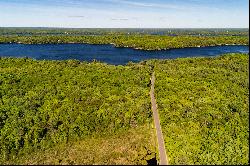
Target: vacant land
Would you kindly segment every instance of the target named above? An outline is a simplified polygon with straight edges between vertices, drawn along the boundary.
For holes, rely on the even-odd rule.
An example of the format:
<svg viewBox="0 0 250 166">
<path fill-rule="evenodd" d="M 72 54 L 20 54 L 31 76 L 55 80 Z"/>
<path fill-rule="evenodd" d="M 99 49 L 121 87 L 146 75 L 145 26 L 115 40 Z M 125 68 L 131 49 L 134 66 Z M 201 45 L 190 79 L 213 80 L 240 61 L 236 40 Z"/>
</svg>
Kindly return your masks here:
<svg viewBox="0 0 250 166">
<path fill-rule="evenodd" d="M 132 128 L 127 131 L 123 132 L 117 132 L 116 134 L 105 136 L 94 136 L 84 139 L 69 142 L 66 144 L 58 144 L 58 145 L 45 150 L 37 150 L 36 152 L 17 157 L 5 163 L 6 164 L 45 164 L 68 165 L 76 164 L 79 165 L 86 164 L 90 165 L 95 164 L 99 164 L 112 165 L 119 164 L 134 165 L 132 164 L 141 165 L 146 165 L 149 160 L 156 157 L 156 149 L 153 135 L 153 126 L 147 125 L 133 128 Z"/>
<path fill-rule="evenodd" d="M 38 61 L 25 58 L 0 58 L 0 157 L 0 164 L 11 164 L 15 163 L 22 164 L 147 164 L 148 160 L 157 156 L 155 133 L 152 124 L 152 114 L 150 102 L 150 77 L 154 70 L 156 75 L 155 91 L 166 148 L 170 164 L 248 164 L 249 138 L 248 116 L 249 80 L 248 76 L 249 72 L 248 66 L 249 54 L 230 54 L 212 58 L 190 58 L 171 60 L 155 60 L 145 61 L 138 64 L 131 63 L 126 66 L 116 66 L 95 62 L 89 63 L 72 60 L 64 61 Z"/>
</svg>

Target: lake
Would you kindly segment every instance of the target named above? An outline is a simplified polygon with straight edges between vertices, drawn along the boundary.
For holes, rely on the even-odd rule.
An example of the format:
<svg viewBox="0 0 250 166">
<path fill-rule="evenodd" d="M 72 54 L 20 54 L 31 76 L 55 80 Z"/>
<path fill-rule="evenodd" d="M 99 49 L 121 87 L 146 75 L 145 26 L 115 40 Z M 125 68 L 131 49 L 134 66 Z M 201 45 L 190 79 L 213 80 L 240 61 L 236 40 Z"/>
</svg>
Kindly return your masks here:
<svg viewBox="0 0 250 166">
<path fill-rule="evenodd" d="M 82 44 L 32 44 L 28 45 L 24 44 L 0 44 L 0 57 L 27 57 L 39 60 L 59 60 L 76 59 L 82 61 L 86 61 L 90 62 L 94 60 L 105 62 L 109 64 L 120 65 L 124 65 L 130 61 L 134 62 L 138 62 L 149 59 L 170 59 L 190 57 L 201 57 L 216 56 L 227 53 L 249 53 L 249 46 L 237 45 L 218 46 L 206 47 L 186 48 L 174 49 L 158 51 L 151 51 L 137 50 L 130 48 L 117 48 L 112 45 L 104 45 Z"/>
</svg>

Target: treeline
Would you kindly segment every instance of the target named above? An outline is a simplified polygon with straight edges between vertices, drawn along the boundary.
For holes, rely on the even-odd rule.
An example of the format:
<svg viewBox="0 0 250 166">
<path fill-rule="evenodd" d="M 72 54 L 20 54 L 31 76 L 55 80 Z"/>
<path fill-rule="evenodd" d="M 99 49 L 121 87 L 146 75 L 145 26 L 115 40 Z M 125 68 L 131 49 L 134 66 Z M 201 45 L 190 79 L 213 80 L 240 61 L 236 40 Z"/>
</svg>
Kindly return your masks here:
<svg viewBox="0 0 250 166">
<path fill-rule="evenodd" d="M 136 35 L 140 34 L 143 35 L 147 34 L 152 35 L 159 35 L 176 36 L 183 35 L 214 36 L 222 35 L 225 36 L 248 36 L 249 32 L 248 28 L 42 28 L 36 27 L 38 28 L 20 27 L 12 27 L 6 28 L 0 27 L 0 35 L 17 35 L 21 36 L 38 35 L 62 35 L 66 36 L 73 35 L 108 35 L 112 34 L 117 35 L 121 34 L 128 35 Z"/>
<path fill-rule="evenodd" d="M 148 96 L 149 92 L 150 74 L 149 67 L 140 65 L 122 66 L 116 66 L 108 65 L 96 62 L 91 63 L 81 62 L 75 60 L 61 61 L 39 61 L 23 58 L 19 59 L 5 58 L 0 58 L 0 159 L 0 163 L 12 159 L 16 156 L 29 153 L 36 149 L 45 149 L 57 144 L 61 144 L 66 143 L 71 140 L 79 140 L 95 134 L 100 135 L 107 135 L 126 130 L 130 128 L 150 123 L 151 117 L 150 100 Z"/>
<path fill-rule="evenodd" d="M 249 96 L 249 54 L 228 54 L 230 55 L 221 56 L 217 58 L 190 58 L 174 60 L 152 61 L 150 62 L 155 65 L 156 79 L 156 84 L 155 86 L 157 102 L 168 155 L 170 160 L 170 164 L 185 165 L 195 164 L 202 165 L 225 165 L 229 165 L 248 164 L 249 160 L 249 102 L 248 104 Z"/>
<path fill-rule="evenodd" d="M 190 36 L 167 36 L 145 35 L 101 35 L 99 36 L 0 36 L 0 43 L 11 43 L 34 44 L 49 44 L 72 43 L 78 43 L 101 44 L 112 44 L 116 47 L 129 47 L 137 49 L 148 50 L 159 50 L 175 48 L 194 47 L 214 46 L 219 45 L 248 45 L 249 41 L 247 36 L 216 36 L 212 37 Z"/>
</svg>

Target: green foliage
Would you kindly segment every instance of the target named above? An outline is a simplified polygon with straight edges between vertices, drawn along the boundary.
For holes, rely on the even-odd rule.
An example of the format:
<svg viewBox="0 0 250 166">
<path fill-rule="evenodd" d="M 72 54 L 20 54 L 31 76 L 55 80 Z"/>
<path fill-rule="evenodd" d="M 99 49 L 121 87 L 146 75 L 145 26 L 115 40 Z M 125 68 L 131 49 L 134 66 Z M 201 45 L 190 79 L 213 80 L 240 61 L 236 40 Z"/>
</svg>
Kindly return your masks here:
<svg viewBox="0 0 250 166">
<path fill-rule="evenodd" d="M 64 145 L 61 144 L 45 150 L 38 150 L 30 154 L 26 154 L 20 157 L 3 164 L 12 165 L 20 164 L 25 165 L 70 165 L 74 164 L 75 165 L 146 165 L 148 160 L 155 157 L 155 146 L 153 138 L 151 134 L 153 131 L 153 126 L 149 124 L 138 127 L 129 129 L 128 131 L 122 132 L 116 132 L 115 134 L 104 137 L 96 136 L 87 138 L 76 141 L 71 141 Z"/>
<path fill-rule="evenodd" d="M 95 62 L 91 63 L 81 62 L 75 60 L 61 61 L 37 61 L 25 58 L 20 59 L 6 58 L 1 58 L 0 61 L 0 154 L 2 161 L 12 159 L 19 154 L 26 154 L 30 152 L 34 149 L 45 149 L 59 143 L 66 143 L 71 140 L 82 139 L 94 134 L 101 135 L 108 135 L 123 130 L 145 124 L 151 120 L 151 115 L 148 85 L 150 81 L 150 75 L 149 68 L 141 65 L 121 66 L 115 66 L 103 64 Z"/>
<path fill-rule="evenodd" d="M 144 35 L 110 35 L 88 36 L 49 36 L 0 36 L 0 43 L 12 43 L 35 44 L 46 44 L 51 43 L 55 44 L 66 43 L 78 43 L 101 44 L 112 44 L 117 47 L 131 47 L 136 49 L 151 50 L 160 50 L 174 48 L 195 47 L 199 47 L 221 45 L 236 45 L 234 44 L 243 45 L 249 45 L 248 36 L 209 36 L 205 37 L 197 36 L 166 36 Z"/>
<path fill-rule="evenodd" d="M 156 60 L 144 61 L 138 64 L 130 63 L 126 66 L 114 66 L 96 62 L 88 63 L 74 60 L 62 61 L 38 61 L 25 58 L 0 58 L 0 163 L 10 163 L 16 161 L 23 163 L 19 158 L 23 156 L 24 163 L 33 163 L 35 156 L 32 152 L 31 158 L 27 157 L 33 150 L 39 154 L 46 152 L 46 156 L 37 156 L 45 162 L 52 163 L 59 162 L 58 158 L 51 157 L 55 149 L 62 152 L 61 157 L 66 159 L 70 145 L 79 150 L 71 158 L 61 162 L 70 164 L 73 158 L 83 150 L 82 145 L 91 145 L 89 141 L 93 136 L 99 137 L 96 151 L 90 146 L 85 148 L 92 154 L 82 153 L 90 158 L 83 162 L 90 163 L 95 163 L 89 160 L 102 151 L 98 146 L 111 146 L 112 142 L 111 135 L 127 134 L 128 129 L 146 125 L 152 122 L 152 116 L 149 96 L 150 84 L 150 77 L 153 70 L 156 74 L 155 93 L 160 114 L 162 128 L 165 138 L 167 153 L 170 159 L 170 164 L 248 164 L 249 138 L 248 114 L 249 80 L 249 71 L 248 66 L 249 54 L 230 54 L 214 58 L 188 58 L 172 60 Z M 125 139 L 132 141 L 130 150 L 132 154 L 135 148 L 136 154 L 130 162 L 145 163 L 145 154 L 148 153 L 141 141 L 137 142 L 144 134 L 139 134 L 137 138 L 133 136 Z M 114 149 L 119 149 L 113 153 L 106 153 L 95 162 L 100 163 L 107 159 L 122 159 L 118 156 L 124 156 L 123 149 L 119 150 L 120 144 L 114 144 Z M 111 160 L 107 163 L 121 163 L 122 161 Z M 81 146 L 74 144 L 79 141 L 81 142 Z M 149 138 L 149 133 L 145 133 L 145 137 Z"/>
<path fill-rule="evenodd" d="M 248 102 L 249 96 L 249 71 L 248 67 L 249 55 L 245 54 L 231 54 L 213 58 L 189 58 L 173 60 L 153 61 L 149 62 L 155 65 L 156 79 L 156 96 L 161 119 L 161 123 L 165 138 L 167 152 L 170 159 L 170 164 L 248 164 L 249 156 L 249 132 L 249 114 L 248 110 L 249 106 Z"/>
</svg>

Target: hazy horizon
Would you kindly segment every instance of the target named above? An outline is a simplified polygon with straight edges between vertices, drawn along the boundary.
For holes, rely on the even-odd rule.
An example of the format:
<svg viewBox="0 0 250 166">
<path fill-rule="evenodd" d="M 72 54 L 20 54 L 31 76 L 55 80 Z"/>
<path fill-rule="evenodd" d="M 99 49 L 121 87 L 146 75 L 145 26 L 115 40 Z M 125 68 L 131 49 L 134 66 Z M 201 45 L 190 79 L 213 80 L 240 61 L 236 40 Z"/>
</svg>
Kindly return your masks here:
<svg viewBox="0 0 250 166">
<path fill-rule="evenodd" d="M 185 27 L 177 28 L 179 27 L 169 28 L 164 28 L 154 27 L 146 28 L 148 27 L 142 28 L 134 27 L 130 28 L 132 27 L 115 27 L 117 28 L 109 27 L 102 27 L 98 28 L 86 27 L 80 28 L 82 27 L 77 28 L 79 27 L 49 27 L 43 26 L 39 27 L 33 26 L 24 27 L 20 26 L 11 26 L 13 27 L 7 26 L 0 26 L 0 28 L 38 28 L 51 29 L 49 28 L 54 29 L 249 29 L 249 27 L 243 28 L 245 27 L 240 28 L 242 27 L 232 27 L 234 28 L 228 27 L 219 28 L 221 27 L 216 28 L 218 27 L 206 28 L 207 27 L 199 28 Z"/>
<path fill-rule="evenodd" d="M 96 28 L 90 28 L 86 27 L 82 28 L 70 27 L 37 27 L 33 26 L 33 27 L 32 26 L 28 27 L 21 27 L 17 26 L 17 27 L 0 26 L 0 28 L 37 28 L 48 29 L 249 29 L 249 27 L 245 28 L 236 28 L 238 27 L 232 28 L 228 27 L 228 28 L 227 27 L 223 28 L 205 28 L 207 27 L 201 28 L 192 28 L 188 27 L 184 28 L 160 28 L 156 27 L 148 28 L 147 27 L 143 28 L 136 28 L 138 27 L 130 28 L 114 28 L 110 27 L 112 28 L 108 27 Z"/>
</svg>

